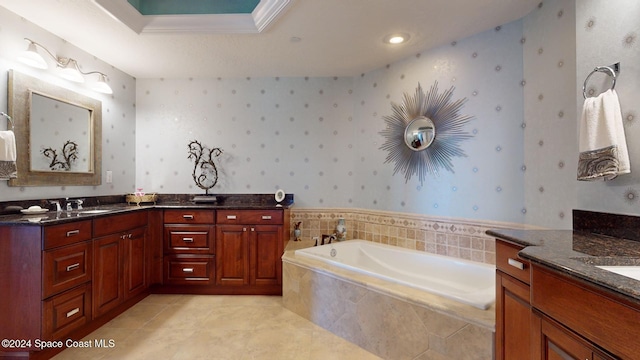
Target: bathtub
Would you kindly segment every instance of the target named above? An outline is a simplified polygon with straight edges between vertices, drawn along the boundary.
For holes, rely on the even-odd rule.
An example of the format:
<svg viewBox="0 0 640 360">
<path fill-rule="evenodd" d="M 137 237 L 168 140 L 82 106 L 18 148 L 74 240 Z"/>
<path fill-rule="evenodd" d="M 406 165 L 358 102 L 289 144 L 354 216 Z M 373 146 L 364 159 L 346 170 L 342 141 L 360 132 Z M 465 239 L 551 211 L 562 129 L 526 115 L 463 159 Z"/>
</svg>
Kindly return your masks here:
<svg viewBox="0 0 640 360">
<path fill-rule="evenodd" d="M 294 255 L 312 258 L 339 267 L 418 289 L 484 310 L 489 308 L 495 301 L 495 266 L 461 259 L 432 254 L 363 240 L 350 240 L 342 242 L 296 250 Z"/>
</svg>

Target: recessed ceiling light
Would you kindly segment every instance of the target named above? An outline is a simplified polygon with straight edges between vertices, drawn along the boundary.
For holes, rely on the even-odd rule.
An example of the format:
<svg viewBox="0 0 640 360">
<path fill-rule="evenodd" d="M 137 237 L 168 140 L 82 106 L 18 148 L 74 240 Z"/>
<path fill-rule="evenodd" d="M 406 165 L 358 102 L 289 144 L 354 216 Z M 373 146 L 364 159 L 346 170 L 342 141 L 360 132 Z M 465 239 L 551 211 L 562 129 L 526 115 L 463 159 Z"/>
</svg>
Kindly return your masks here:
<svg viewBox="0 0 640 360">
<path fill-rule="evenodd" d="M 384 38 L 384 42 L 388 44 L 392 44 L 395 45 L 404 43 L 408 41 L 409 37 L 409 35 L 404 33 L 399 33 L 395 34 L 388 35 Z"/>
</svg>

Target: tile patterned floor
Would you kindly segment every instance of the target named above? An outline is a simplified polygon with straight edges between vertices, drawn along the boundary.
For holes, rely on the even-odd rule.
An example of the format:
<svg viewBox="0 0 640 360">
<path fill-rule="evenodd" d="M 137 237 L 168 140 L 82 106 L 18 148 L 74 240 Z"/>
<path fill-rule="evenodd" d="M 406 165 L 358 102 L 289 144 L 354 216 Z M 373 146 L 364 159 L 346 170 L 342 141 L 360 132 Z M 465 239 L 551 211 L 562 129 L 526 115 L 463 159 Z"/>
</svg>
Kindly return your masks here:
<svg viewBox="0 0 640 360">
<path fill-rule="evenodd" d="M 54 360 L 73 359 L 157 359 L 231 359 L 235 360 L 264 359 L 284 360 L 289 359 L 333 359 L 366 360 L 380 358 L 325 330 L 282 307 L 282 298 L 275 296 L 215 296 L 193 295 L 151 295 L 85 338 L 93 343 L 95 339 L 113 340 L 113 348 L 75 348 L 66 350 L 56 356 Z"/>
</svg>

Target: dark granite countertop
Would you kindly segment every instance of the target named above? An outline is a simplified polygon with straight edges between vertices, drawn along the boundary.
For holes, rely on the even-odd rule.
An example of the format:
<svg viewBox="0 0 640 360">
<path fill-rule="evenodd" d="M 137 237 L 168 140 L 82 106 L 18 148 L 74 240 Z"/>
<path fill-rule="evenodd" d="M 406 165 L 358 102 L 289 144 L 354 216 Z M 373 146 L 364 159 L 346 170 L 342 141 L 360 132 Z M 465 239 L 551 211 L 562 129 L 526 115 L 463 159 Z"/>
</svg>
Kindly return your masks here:
<svg viewBox="0 0 640 360">
<path fill-rule="evenodd" d="M 599 268 L 596 266 L 640 266 L 640 242 L 631 240 L 583 231 L 561 230 L 489 230 L 486 234 L 517 244 L 527 246 L 518 254 L 523 258 L 535 263 L 542 264 L 571 276 L 590 282 L 627 297 L 636 302 L 640 303 L 640 281 Z"/>
<path fill-rule="evenodd" d="M 87 198 L 83 209 L 59 212 L 51 211 L 41 214 L 25 215 L 20 212 L 19 208 L 26 208 L 31 205 L 50 206 L 45 202 L 28 201 L 5 203 L 17 209 L 0 215 L 0 225 L 24 225 L 45 226 L 129 212 L 151 209 L 204 209 L 221 210 L 225 209 L 238 210 L 270 210 L 290 208 L 293 204 L 293 194 L 287 194 L 281 206 L 273 200 L 273 195 L 265 194 L 242 194 L 220 195 L 216 203 L 196 203 L 192 201 L 194 195 L 182 194 L 164 194 L 158 196 L 158 201 L 154 204 L 131 205 L 125 202 L 124 196 L 114 196 L 95 198 Z M 99 213 L 91 212 L 93 210 L 105 211 Z"/>
</svg>

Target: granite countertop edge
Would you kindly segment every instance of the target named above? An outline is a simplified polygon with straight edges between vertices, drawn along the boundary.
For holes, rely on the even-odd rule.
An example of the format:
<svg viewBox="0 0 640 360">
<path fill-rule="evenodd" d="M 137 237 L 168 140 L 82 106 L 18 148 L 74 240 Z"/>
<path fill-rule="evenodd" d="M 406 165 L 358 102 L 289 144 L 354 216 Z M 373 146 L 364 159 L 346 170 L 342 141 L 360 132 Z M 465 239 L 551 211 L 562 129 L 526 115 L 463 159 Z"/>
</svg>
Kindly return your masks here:
<svg viewBox="0 0 640 360">
<path fill-rule="evenodd" d="M 286 209 L 290 208 L 293 204 L 287 204 L 279 206 L 275 204 L 209 204 L 205 203 L 201 204 L 197 204 L 192 202 L 165 202 L 167 203 L 131 205 L 126 203 L 111 204 L 93 207 L 87 207 L 81 210 L 63 211 L 59 212 L 51 211 L 41 214 L 26 215 L 21 213 L 0 215 L 0 226 L 14 225 L 25 226 L 48 226 L 81 220 L 85 220 L 136 211 L 155 209 L 162 209 L 166 210 L 175 209 L 220 210 L 271 210 Z M 108 210 L 100 213 L 84 213 L 85 211 L 98 210 Z"/>
<path fill-rule="evenodd" d="M 640 305 L 640 281 L 602 269 L 598 268 L 599 265 L 619 266 L 640 266 L 640 243 L 636 241 L 585 232 L 566 230 L 515 230 L 501 229 L 486 231 L 488 235 L 526 247 L 517 254 L 524 259 L 543 265 L 567 275 L 587 282 L 626 298 Z"/>
</svg>

